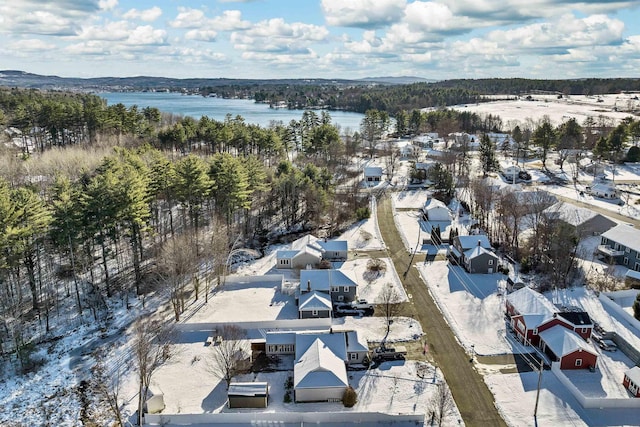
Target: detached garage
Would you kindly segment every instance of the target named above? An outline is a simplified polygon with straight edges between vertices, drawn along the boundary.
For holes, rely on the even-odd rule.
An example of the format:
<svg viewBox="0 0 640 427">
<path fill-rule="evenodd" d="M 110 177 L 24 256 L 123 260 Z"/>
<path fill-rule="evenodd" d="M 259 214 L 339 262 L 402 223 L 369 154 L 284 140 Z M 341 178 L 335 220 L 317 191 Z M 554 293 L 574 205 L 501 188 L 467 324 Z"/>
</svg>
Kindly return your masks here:
<svg viewBox="0 0 640 427">
<path fill-rule="evenodd" d="M 591 350 L 586 342 L 575 332 L 558 325 L 539 333 L 541 344 L 540 346 L 547 355 L 553 360 L 560 363 L 560 369 L 586 369 L 597 366 L 597 354 Z"/>
<path fill-rule="evenodd" d="M 268 401 L 268 382 L 238 382 L 236 383 L 230 383 L 228 391 L 228 404 L 229 408 L 266 408 Z"/>
</svg>

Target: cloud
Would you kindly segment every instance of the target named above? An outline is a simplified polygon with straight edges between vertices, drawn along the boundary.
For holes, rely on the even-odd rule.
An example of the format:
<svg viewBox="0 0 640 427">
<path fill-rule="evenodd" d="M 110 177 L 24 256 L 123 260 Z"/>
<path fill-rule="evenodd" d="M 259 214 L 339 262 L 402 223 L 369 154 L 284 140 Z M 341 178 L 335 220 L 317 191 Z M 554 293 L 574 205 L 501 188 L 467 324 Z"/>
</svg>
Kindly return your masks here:
<svg viewBox="0 0 640 427">
<path fill-rule="evenodd" d="M 142 45 L 160 45 L 166 43 L 166 30 L 155 29 L 154 27 L 148 25 L 136 27 L 130 34 L 127 40 L 126 39 L 126 44 L 139 46 Z"/>
<path fill-rule="evenodd" d="M 143 10 L 131 9 L 124 14 L 122 18 L 134 20 L 138 19 L 147 22 L 152 22 L 158 19 L 162 14 L 162 9 L 156 6 L 152 7 L 153 8 Z"/>
<path fill-rule="evenodd" d="M 169 25 L 174 28 L 195 29 L 199 29 L 206 31 L 213 29 L 217 31 L 232 31 L 250 28 L 251 24 L 250 22 L 242 20 L 242 16 L 240 10 L 226 10 L 221 15 L 211 18 L 207 18 L 202 10 L 189 8 L 179 7 L 179 12 L 175 19 L 170 21 Z"/>
<path fill-rule="evenodd" d="M 329 35 L 329 31 L 324 27 L 296 22 L 297 23 L 286 23 L 282 18 L 275 18 L 256 23 L 253 27 L 247 30 L 233 32 L 231 36 L 231 41 L 236 49 L 246 52 L 264 52 L 277 53 L 291 55 L 307 55 L 311 50 L 309 44 L 326 41 Z"/>
<path fill-rule="evenodd" d="M 44 51 L 48 51 L 56 47 L 53 43 L 48 43 L 40 39 L 22 39 L 11 43 L 7 45 L 8 48 L 21 51 L 28 51 L 33 52 Z"/>
<path fill-rule="evenodd" d="M 132 29 L 132 24 L 126 21 L 118 21 L 114 22 L 108 22 L 102 25 L 92 25 L 83 27 L 78 34 L 78 38 L 86 40 L 109 40 L 114 41 L 127 39 Z"/>
<path fill-rule="evenodd" d="M 217 36 L 217 32 L 213 30 L 192 29 L 188 31 L 185 35 L 185 39 L 190 40 L 202 41 L 209 42 L 215 41 Z"/>
<path fill-rule="evenodd" d="M 403 16 L 403 12 L 406 5 L 406 0 L 322 0 L 321 5 L 327 24 L 331 26 L 353 27 L 366 28 L 380 28 L 398 21 Z"/>
</svg>

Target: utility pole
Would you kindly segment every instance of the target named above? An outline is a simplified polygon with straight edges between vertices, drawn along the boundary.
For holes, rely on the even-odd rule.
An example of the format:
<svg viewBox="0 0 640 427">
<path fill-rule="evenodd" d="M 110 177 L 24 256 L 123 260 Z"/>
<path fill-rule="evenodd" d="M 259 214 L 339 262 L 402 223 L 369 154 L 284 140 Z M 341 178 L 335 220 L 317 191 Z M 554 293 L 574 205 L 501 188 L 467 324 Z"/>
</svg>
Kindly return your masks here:
<svg viewBox="0 0 640 427">
<path fill-rule="evenodd" d="M 538 407 L 540 390 L 541 384 L 542 375 L 543 367 L 543 363 L 542 359 L 540 360 L 539 373 L 537 385 L 537 389 L 535 405 L 534 410 L 534 420 L 537 420 L 537 411 Z"/>
</svg>

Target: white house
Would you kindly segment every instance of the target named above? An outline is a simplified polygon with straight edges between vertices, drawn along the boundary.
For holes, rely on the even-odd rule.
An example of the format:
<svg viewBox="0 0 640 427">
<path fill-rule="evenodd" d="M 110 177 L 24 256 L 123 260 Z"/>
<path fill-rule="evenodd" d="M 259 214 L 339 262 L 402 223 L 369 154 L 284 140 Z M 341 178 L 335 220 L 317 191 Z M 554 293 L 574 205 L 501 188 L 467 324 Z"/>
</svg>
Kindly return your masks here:
<svg viewBox="0 0 640 427">
<path fill-rule="evenodd" d="M 379 184 L 382 180 L 383 172 L 383 168 L 376 166 L 368 166 L 364 168 L 364 177 L 365 185 L 370 186 L 375 186 Z"/>
<path fill-rule="evenodd" d="M 591 187 L 587 187 L 587 190 L 592 196 L 601 198 L 610 199 L 615 199 L 619 198 L 619 192 L 616 188 L 614 183 L 595 183 Z"/>
<path fill-rule="evenodd" d="M 428 221 L 451 221 L 451 216 L 450 211 L 446 205 L 441 201 L 437 199 L 433 198 L 429 198 L 425 204 L 423 210 L 427 217 Z"/>
</svg>

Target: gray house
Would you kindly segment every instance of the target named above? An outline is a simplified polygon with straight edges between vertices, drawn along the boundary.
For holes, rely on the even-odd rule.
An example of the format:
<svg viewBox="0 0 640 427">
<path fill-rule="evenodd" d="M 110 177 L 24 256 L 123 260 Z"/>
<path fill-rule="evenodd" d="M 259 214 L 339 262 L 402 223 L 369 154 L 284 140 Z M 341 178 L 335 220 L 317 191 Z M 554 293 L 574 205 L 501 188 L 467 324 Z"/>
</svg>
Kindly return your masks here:
<svg viewBox="0 0 640 427">
<path fill-rule="evenodd" d="M 493 252 L 489 241 L 486 235 L 469 235 L 467 236 L 455 236 L 449 249 L 449 255 L 450 259 L 453 263 L 465 268 L 469 273 L 492 273 L 496 272 L 498 262 L 498 258 Z"/>
<path fill-rule="evenodd" d="M 550 219 L 557 219 L 566 223 L 574 227 L 578 236 L 583 237 L 599 235 L 609 230 L 614 227 L 616 223 L 602 215 L 591 210 L 566 203 L 558 202 L 545 210 L 544 212 Z"/>
<path fill-rule="evenodd" d="M 320 249 L 324 260 L 335 261 L 346 261 L 348 256 L 348 242 L 345 240 L 333 240 L 327 241 L 319 240 L 315 243 Z"/>
<path fill-rule="evenodd" d="M 491 251 L 479 245 L 465 252 L 463 258 L 463 265 L 469 273 L 479 273 L 490 274 L 496 272 L 498 261 L 498 257 Z"/>
<path fill-rule="evenodd" d="M 356 299 L 357 291 L 357 282 L 349 277 L 339 270 L 327 269 L 323 270 L 300 270 L 300 294 L 316 291 L 325 293 L 330 295 L 332 303 L 343 302 L 350 302 Z"/>
<path fill-rule="evenodd" d="M 303 319 L 312 318 L 326 318 L 331 317 L 332 309 L 332 304 L 330 296 L 326 293 L 317 291 L 310 291 L 312 292 L 307 292 L 300 295 L 298 308 L 299 314 L 299 318 Z"/>
<path fill-rule="evenodd" d="M 608 261 L 623 265 L 634 271 L 640 271 L 640 230 L 625 224 L 621 224 L 607 231 L 601 235 L 601 245 L 598 246 L 598 253 L 604 257 Z"/>
</svg>

